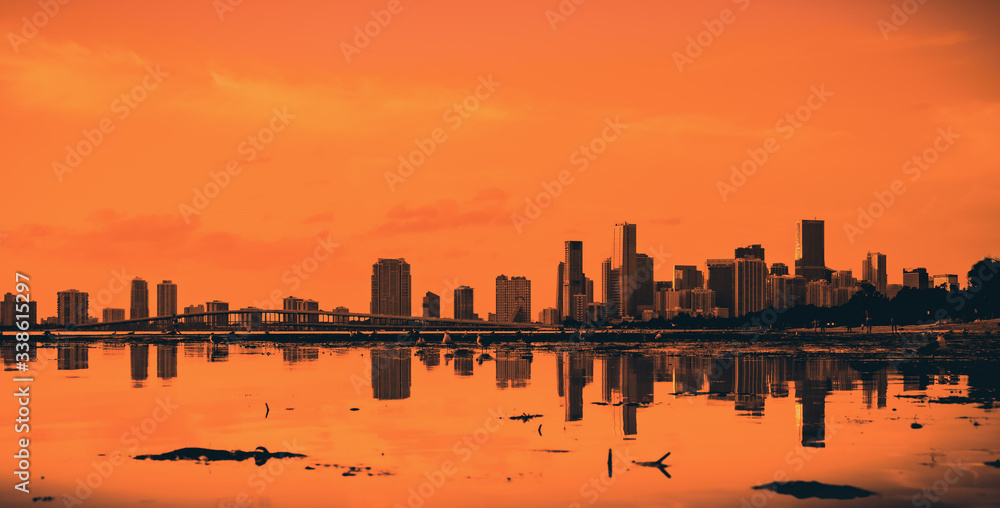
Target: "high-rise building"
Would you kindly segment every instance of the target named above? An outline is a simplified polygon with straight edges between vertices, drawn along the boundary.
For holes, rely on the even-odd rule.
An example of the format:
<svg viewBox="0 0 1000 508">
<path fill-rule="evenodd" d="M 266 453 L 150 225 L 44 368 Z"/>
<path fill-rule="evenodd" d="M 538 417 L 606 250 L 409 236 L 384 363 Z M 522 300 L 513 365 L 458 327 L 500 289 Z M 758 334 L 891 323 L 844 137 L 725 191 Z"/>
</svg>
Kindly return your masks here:
<svg viewBox="0 0 1000 508">
<path fill-rule="evenodd" d="M 373 265 L 373 273 L 371 279 L 371 314 L 401 316 L 411 316 L 411 287 L 410 266 L 403 258 L 397 259 L 389 259 L 379 258 L 378 262 Z"/>
<path fill-rule="evenodd" d="M 121 308 L 104 308 L 102 311 L 102 322 L 106 323 L 124 321 L 125 319 L 125 309 Z"/>
<path fill-rule="evenodd" d="M 184 307 L 184 314 L 201 314 L 205 313 L 205 305 L 191 305 Z M 187 324 L 202 323 L 206 322 L 205 316 L 196 316 L 194 317 L 187 317 L 183 318 L 183 322 Z"/>
<path fill-rule="evenodd" d="M 636 254 L 636 278 L 634 295 L 637 311 L 641 314 L 642 310 L 652 310 L 654 302 L 654 259 L 646 254 Z"/>
<path fill-rule="evenodd" d="M 831 291 L 831 306 L 840 306 L 848 303 L 858 289 L 857 285 L 858 281 L 854 278 L 852 270 L 842 270 L 833 272 L 830 285 Z"/>
<path fill-rule="evenodd" d="M 564 320 L 583 313 L 586 309 L 577 309 L 576 305 L 577 301 L 576 295 L 586 295 L 586 286 L 583 268 L 583 241 L 565 241 L 564 246 L 564 254 L 565 258 L 562 264 L 563 277 L 562 286 L 562 316 Z"/>
<path fill-rule="evenodd" d="M 299 311 L 304 310 L 304 299 L 292 296 L 288 296 L 283 299 L 282 311 Z M 282 321 L 286 323 L 297 323 L 305 321 L 303 314 L 293 313 L 282 314 Z"/>
<path fill-rule="evenodd" d="M 563 292 L 565 263 L 561 261 L 558 265 L 557 284 L 556 292 L 557 298 L 556 307 L 558 315 L 562 317 L 564 308 L 563 299 Z"/>
<path fill-rule="evenodd" d="M 904 269 L 903 280 L 903 286 L 905 287 L 919 289 L 929 289 L 930 280 L 926 268 L 916 268 L 914 269 Z"/>
<path fill-rule="evenodd" d="M 832 304 L 832 293 L 830 284 L 825 280 L 814 280 L 807 283 L 807 295 L 806 304 L 818 307 L 830 307 Z"/>
<path fill-rule="evenodd" d="M 10 293 L 6 293 L 0 305 L 0 326 L 13 327 L 20 321 L 27 321 L 30 327 L 37 325 L 37 302 L 33 301 L 27 302 L 19 302 L 14 294 Z M 18 312 L 19 306 L 23 311 L 25 306 L 27 306 L 27 312 Z"/>
<path fill-rule="evenodd" d="M 229 312 L 229 303 L 216 300 L 205 303 L 206 312 Z M 229 325 L 229 314 L 220 314 L 216 315 L 207 316 L 207 322 L 214 326 L 224 327 Z"/>
<path fill-rule="evenodd" d="M 474 291 L 471 287 L 462 285 L 454 290 L 454 319 L 470 320 L 474 319 Z"/>
<path fill-rule="evenodd" d="M 789 275 L 789 270 L 788 266 L 784 263 L 775 263 L 771 265 L 770 275 Z"/>
<path fill-rule="evenodd" d="M 753 257 L 763 261 L 765 260 L 765 250 L 759 243 L 745 247 L 735 248 L 735 258 L 744 258 Z"/>
<path fill-rule="evenodd" d="M 619 295 L 617 299 L 619 318 L 637 317 L 637 302 L 634 296 L 636 287 L 636 224 L 620 223 L 615 225 L 611 269 L 617 270 Z"/>
<path fill-rule="evenodd" d="M 690 291 L 690 307 L 693 313 L 697 314 L 708 315 L 712 314 L 717 306 L 716 301 L 716 296 L 714 291 L 706 289 L 695 289 Z"/>
<path fill-rule="evenodd" d="M 86 324 L 89 320 L 89 294 L 75 289 L 68 290 L 57 292 L 58 323 L 63 326 Z"/>
<path fill-rule="evenodd" d="M 131 294 L 130 319 L 141 319 L 149 317 L 148 286 L 145 280 L 137 277 L 131 281 Z"/>
<path fill-rule="evenodd" d="M 167 317 L 177 315 L 177 285 L 169 280 L 165 280 L 157 285 L 157 317 Z"/>
<path fill-rule="evenodd" d="M 718 307 L 727 311 L 727 316 L 733 316 L 735 311 L 735 260 L 731 259 L 707 259 L 708 277 L 708 285 L 707 289 L 713 290 L 716 294 L 716 303 Z"/>
<path fill-rule="evenodd" d="M 588 304 L 595 301 L 594 284 L 593 280 L 585 276 L 585 282 L 587 301 Z"/>
<path fill-rule="evenodd" d="M 422 301 L 422 316 L 426 318 L 440 318 L 440 302 L 441 304 L 440 296 L 432 292 L 427 291 Z"/>
<path fill-rule="evenodd" d="M 544 325 L 557 325 L 561 323 L 561 320 L 558 315 L 557 309 L 553 308 L 547 308 L 540 311 L 539 317 L 539 321 Z"/>
<path fill-rule="evenodd" d="M 787 275 L 770 275 L 767 280 L 767 287 L 765 292 L 766 306 L 774 307 L 776 309 L 787 309 L 799 305 L 805 304 L 807 297 L 807 282 L 804 277 L 799 277 L 786 274 Z"/>
<path fill-rule="evenodd" d="M 734 267 L 734 310 L 733 317 L 740 317 L 760 311 L 767 307 L 765 300 L 765 290 L 768 268 L 763 259 L 753 257 L 735 258 Z"/>
<path fill-rule="evenodd" d="M 619 290 L 619 270 L 612 267 L 612 258 L 606 258 L 602 263 L 602 280 L 604 292 L 604 299 L 606 315 L 610 317 L 616 317 L 619 315 L 620 299 L 621 293 Z"/>
<path fill-rule="evenodd" d="M 795 262 L 795 275 L 805 277 L 808 281 L 819 280 L 829 280 L 829 273 L 825 263 L 825 222 L 821 220 L 803 220 L 797 226 L 797 238 Z"/>
<path fill-rule="evenodd" d="M 704 274 L 697 266 L 689 265 L 674 265 L 673 290 L 685 290 L 700 289 L 704 287 Z"/>
<path fill-rule="evenodd" d="M 531 314 L 531 283 L 526 277 L 518 276 L 509 278 L 503 274 L 496 278 L 496 321 L 503 323 L 529 323 Z"/>
<path fill-rule="evenodd" d="M 866 282 L 874 286 L 877 292 L 883 295 L 887 295 L 887 270 L 886 255 L 878 252 L 869 252 L 862 263 L 862 279 Z"/>
<path fill-rule="evenodd" d="M 952 274 L 933 275 L 933 288 L 943 288 L 947 290 L 958 289 L 959 287 L 959 279 L 958 275 Z"/>
</svg>

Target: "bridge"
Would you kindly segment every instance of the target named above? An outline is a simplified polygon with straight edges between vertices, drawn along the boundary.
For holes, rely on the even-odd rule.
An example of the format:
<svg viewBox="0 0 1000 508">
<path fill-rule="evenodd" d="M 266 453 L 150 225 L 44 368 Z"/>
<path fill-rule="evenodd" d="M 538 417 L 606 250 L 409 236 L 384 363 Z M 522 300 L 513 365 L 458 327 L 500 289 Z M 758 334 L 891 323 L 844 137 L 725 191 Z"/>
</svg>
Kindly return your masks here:
<svg viewBox="0 0 1000 508">
<path fill-rule="evenodd" d="M 337 313 L 329 311 L 245 309 L 241 310 L 217 311 L 135 319 L 67 326 L 67 330 L 92 331 L 141 331 L 145 330 L 186 331 L 342 331 L 406 330 L 413 329 L 426 331 L 445 330 L 533 330 L 541 325 L 526 323 L 502 323 L 490 321 L 348 313 Z"/>
</svg>

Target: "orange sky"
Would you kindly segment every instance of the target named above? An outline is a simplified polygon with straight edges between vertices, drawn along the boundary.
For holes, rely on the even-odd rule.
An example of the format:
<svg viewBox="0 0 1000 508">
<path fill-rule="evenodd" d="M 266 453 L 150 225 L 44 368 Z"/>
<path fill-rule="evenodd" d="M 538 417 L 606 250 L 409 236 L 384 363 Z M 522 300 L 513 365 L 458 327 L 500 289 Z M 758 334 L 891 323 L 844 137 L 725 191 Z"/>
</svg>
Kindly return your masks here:
<svg viewBox="0 0 1000 508">
<path fill-rule="evenodd" d="M 128 291 L 117 291 L 112 269 L 149 280 L 178 282 L 180 306 L 219 298 L 239 307 L 290 294 L 367 312 L 371 265 L 377 257 L 405 257 L 412 265 L 415 314 L 423 294 L 465 284 L 476 287 L 476 313 L 493 312 L 495 275 L 525 275 L 534 282 L 533 314 L 555 303 L 555 270 L 566 239 L 584 240 L 585 271 L 600 284 L 599 262 L 610 254 L 614 222 L 637 222 L 639 250 L 672 253 L 664 264 L 704 264 L 706 258 L 731 257 L 733 247 L 762 242 L 769 262 L 793 263 L 795 221 L 815 217 L 827 220 L 827 265 L 858 271 L 865 251 L 880 250 L 889 256 L 890 283 L 900 281 L 903 266 L 925 266 L 931 271 L 964 274 L 976 259 L 995 253 L 1000 199 L 997 150 L 1000 43 L 995 27 L 1000 6 L 990 1 L 928 1 L 891 32 L 893 1 L 760 2 L 756 0 L 585 2 L 563 20 L 552 17 L 560 2 L 367 1 L 346 3 L 246 1 L 220 16 L 212 0 L 187 0 L 157 4 L 102 1 L 68 3 L 35 32 L 23 24 L 41 9 L 35 2 L 3 2 L 0 19 L 7 45 L 0 49 L 0 100 L 5 120 L 0 127 L 2 182 L 7 208 L 0 226 L 0 269 L 29 272 L 41 317 L 55 315 L 55 292 L 72 287 L 91 292 L 91 315 L 105 306 L 128 307 Z M 853 243 L 843 229 L 898 179 L 907 191 Z M 762 167 L 724 200 L 717 185 L 772 136 L 778 146 Z M 574 179 L 535 220 L 518 230 L 510 219 L 564 171 Z M 228 185 L 187 223 L 180 210 L 233 159 L 239 164 Z M 903 164 L 933 147 L 939 131 L 950 127 L 959 136 L 915 182 Z M 628 126 L 583 170 L 573 154 L 617 118 Z M 433 153 L 402 182 L 387 183 L 386 174 L 438 129 Z M 344 49 L 379 9 L 397 10 L 370 43 L 345 57 Z M 107 131 L 92 153 L 58 176 L 53 163 L 67 164 L 67 145 L 76 146 L 103 123 Z M 793 132 L 779 121 L 808 103 L 814 86 L 833 93 Z M 319 238 L 339 244 L 308 278 L 284 275 L 315 253 Z M 707 25 L 722 31 L 679 71 L 675 60 Z M 270 125 L 282 129 L 253 154 L 242 142 Z M 468 98 L 472 111 L 447 112 Z M 272 122 L 276 109 L 295 117 Z M 140 101 L 121 101 L 131 90 Z M 479 84 L 493 77 L 492 92 Z M 452 315 L 448 294 L 443 315 Z"/>
</svg>

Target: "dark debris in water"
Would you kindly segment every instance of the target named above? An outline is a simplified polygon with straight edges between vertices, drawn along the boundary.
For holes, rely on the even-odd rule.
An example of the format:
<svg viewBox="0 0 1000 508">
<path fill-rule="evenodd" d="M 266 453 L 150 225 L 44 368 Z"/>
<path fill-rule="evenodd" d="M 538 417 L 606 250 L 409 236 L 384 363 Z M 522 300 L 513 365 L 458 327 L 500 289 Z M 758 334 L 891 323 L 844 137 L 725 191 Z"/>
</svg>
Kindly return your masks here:
<svg viewBox="0 0 1000 508">
<path fill-rule="evenodd" d="M 31 502 L 50 502 L 54 500 L 55 499 L 51 496 L 46 496 L 42 497 L 34 497 Z"/>
<path fill-rule="evenodd" d="M 876 494 L 876 493 L 855 487 L 830 485 L 812 481 L 808 482 L 795 481 L 797 482 L 776 482 L 754 487 L 755 490 L 770 490 L 782 495 L 790 495 L 798 499 L 812 498 L 846 500 L 868 497 Z"/>
<path fill-rule="evenodd" d="M 138 455 L 133 459 L 138 460 L 171 461 L 187 460 L 199 461 L 207 463 L 214 461 L 242 461 L 253 458 L 257 465 L 262 465 L 270 459 L 296 458 L 305 457 L 305 455 L 287 452 L 269 452 L 265 447 L 259 447 L 251 452 L 239 450 L 217 450 L 204 448 L 188 447 L 161 454 Z"/>
<path fill-rule="evenodd" d="M 312 466 L 308 466 L 304 469 L 310 470 L 314 470 L 320 467 L 344 470 L 341 476 L 349 477 L 365 475 L 366 476 L 392 476 L 393 472 L 382 470 L 373 470 L 371 466 L 350 466 L 335 464 L 323 464 L 317 463 Z"/>
<path fill-rule="evenodd" d="M 912 423 L 911 425 L 911 429 L 920 429 L 924 426 L 918 423 Z"/>
<path fill-rule="evenodd" d="M 996 468 L 1000 468 L 1000 460 L 995 460 L 997 461 L 988 462 L 983 463 L 987 466 L 988 466 Z"/>
<path fill-rule="evenodd" d="M 518 416 L 509 416 L 508 419 L 511 420 L 519 420 L 523 422 L 527 422 L 532 419 L 544 416 L 540 414 L 533 414 L 523 413 Z"/>
</svg>

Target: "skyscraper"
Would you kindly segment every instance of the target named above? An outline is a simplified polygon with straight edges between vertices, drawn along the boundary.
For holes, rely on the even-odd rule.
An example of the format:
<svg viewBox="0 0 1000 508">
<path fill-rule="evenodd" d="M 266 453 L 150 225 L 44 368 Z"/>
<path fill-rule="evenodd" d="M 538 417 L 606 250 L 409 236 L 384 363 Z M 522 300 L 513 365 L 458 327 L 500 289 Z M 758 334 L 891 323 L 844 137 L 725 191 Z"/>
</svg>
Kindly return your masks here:
<svg viewBox="0 0 1000 508">
<path fill-rule="evenodd" d="M 784 263 L 775 263 L 771 265 L 770 275 L 775 275 L 779 276 L 788 275 L 789 271 L 788 266 Z"/>
<path fill-rule="evenodd" d="M 108 323 L 109 322 L 116 322 L 125 320 L 125 309 L 121 308 L 104 308 L 102 312 L 102 322 Z"/>
<path fill-rule="evenodd" d="M 674 265 L 673 290 L 684 290 L 701 289 L 704 285 L 704 274 L 697 266 L 691 265 Z"/>
<path fill-rule="evenodd" d="M 440 296 L 432 292 L 428 291 L 425 295 L 422 302 L 422 307 L 423 311 L 422 316 L 429 318 L 440 318 Z"/>
<path fill-rule="evenodd" d="M 75 289 L 68 290 L 57 292 L 57 314 L 59 324 L 63 326 L 72 325 L 79 325 L 86 324 L 89 319 L 89 294 Z"/>
<path fill-rule="evenodd" d="M 635 298 L 636 282 L 636 224 L 620 223 L 615 225 L 611 268 L 617 271 L 619 297 L 617 299 L 619 318 L 633 317 L 637 316 L 637 303 Z"/>
<path fill-rule="evenodd" d="M 6 293 L 0 305 L 0 326 L 5 326 L 14 327 L 18 321 L 24 321 L 25 315 L 30 327 L 37 325 L 37 301 L 26 302 L 27 312 L 17 312 L 18 306 L 23 310 L 25 306 L 25 302 L 19 302 L 16 296 L 12 293 Z"/>
<path fill-rule="evenodd" d="M 558 265 L 557 284 L 556 293 L 557 297 L 556 308 L 560 321 L 563 314 L 563 289 L 564 277 L 565 263 L 561 261 Z"/>
<path fill-rule="evenodd" d="M 904 269 L 903 282 L 903 287 L 918 289 L 928 289 L 930 285 L 930 280 L 926 268 L 915 268 L 913 269 Z"/>
<path fill-rule="evenodd" d="M 887 295 L 887 268 L 886 255 L 878 252 L 869 252 L 862 263 L 862 277 L 864 281 L 874 286 L 877 292 L 883 295 Z"/>
<path fill-rule="evenodd" d="M 749 258 L 737 258 L 734 263 L 734 317 L 741 317 L 751 313 L 758 312 L 767 307 L 765 300 L 765 289 L 768 270 L 766 263 L 761 259 L 751 257 Z"/>
<path fill-rule="evenodd" d="M 205 308 L 207 313 L 214 312 L 229 312 L 229 303 L 216 300 L 210 302 L 206 302 Z M 207 322 L 214 326 L 221 327 L 229 326 L 229 314 L 219 314 L 217 315 L 207 316 Z"/>
<path fill-rule="evenodd" d="M 148 288 L 146 281 L 137 277 L 131 281 L 131 296 L 130 319 L 141 319 L 149 317 Z"/>
<path fill-rule="evenodd" d="M 462 285 L 454 290 L 454 319 L 470 320 L 474 319 L 474 291 L 472 287 Z"/>
<path fill-rule="evenodd" d="M 496 315 L 497 322 L 506 323 L 529 323 L 531 314 L 531 285 L 529 280 L 523 276 L 509 277 L 501 275 L 496 278 Z"/>
<path fill-rule="evenodd" d="M 585 277 L 583 271 L 583 243 L 579 241 L 566 241 L 564 245 L 565 260 L 562 264 L 563 275 L 562 292 L 562 319 L 568 319 L 581 313 L 577 308 L 578 300 L 574 297 L 586 293 Z"/>
<path fill-rule="evenodd" d="M 168 280 L 165 280 L 157 285 L 157 317 L 165 317 L 177 315 L 177 285 Z"/>
<path fill-rule="evenodd" d="M 765 260 L 765 250 L 759 243 L 745 247 L 735 248 L 735 258 L 742 258 L 753 257 L 761 260 Z"/>
<path fill-rule="evenodd" d="M 619 270 L 612 267 L 612 258 L 606 258 L 602 263 L 602 278 L 606 316 L 610 318 L 617 318 L 619 314 L 621 292 L 619 290 Z"/>
<path fill-rule="evenodd" d="M 728 316 L 733 316 L 735 308 L 735 290 L 734 286 L 735 278 L 735 260 L 731 259 L 707 259 L 708 277 L 708 289 L 715 291 L 716 295 L 716 304 L 718 308 L 727 310 Z"/>
<path fill-rule="evenodd" d="M 797 226 L 797 238 L 795 262 L 795 275 L 805 277 L 808 281 L 819 280 L 829 281 L 830 275 L 825 263 L 825 223 L 821 220 L 803 220 Z"/>
<path fill-rule="evenodd" d="M 401 316 L 411 316 L 411 287 L 410 266 L 403 258 L 397 259 L 389 259 L 379 258 L 378 262 L 373 265 L 373 273 L 371 279 L 371 297 L 370 314 Z"/>
<path fill-rule="evenodd" d="M 641 310 L 652 309 L 654 302 L 654 259 L 646 254 L 636 254 L 636 274 L 635 289 L 634 293 L 635 297 L 637 312 L 641 314 Z"/>
</svg>

